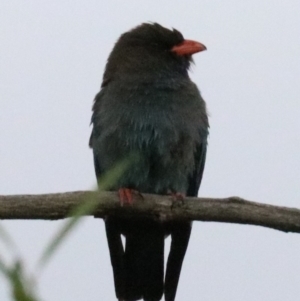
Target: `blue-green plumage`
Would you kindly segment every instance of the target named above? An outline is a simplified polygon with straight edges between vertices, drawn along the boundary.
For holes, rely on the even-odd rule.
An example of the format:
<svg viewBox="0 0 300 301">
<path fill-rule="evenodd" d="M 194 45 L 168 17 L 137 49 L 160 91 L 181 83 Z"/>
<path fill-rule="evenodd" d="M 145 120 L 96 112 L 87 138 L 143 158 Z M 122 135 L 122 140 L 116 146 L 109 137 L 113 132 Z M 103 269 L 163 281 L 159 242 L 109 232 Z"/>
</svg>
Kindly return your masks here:
<svg viewBox="0 0 300 301">
<path fill-rule="evenodd" d="M 100 165 L 103 170 L 109 170 L 115 163 L 119 162 L 133 152 L 138 154 L 140 159 L 138 164 L 124 174 L 117 187 L 133 187 L 142 192 L 166 194 L 169 190 L 184 193 L 186 193 L 189 184 L 187 175 L 192 174 L 195 168 L 195 151 L 198 145 L 206 146 L 207 122 L 202 112 L 205 108 L 197 87 L 188 79 L 179 78 L 177 83 L 167 79 L 160 82 L 161 87 L 152 84 L 148 91 L 143 84 L 135 83 L 134 87 L 127 85 L 120 87 L 117 82 L 103 88 L 96 98 L 95 111 L 93 118 L 94 129 L 93 134 L 93 147 L 95 155 L 101 161 Z"/>
<path fill-rule="evenodd" d="M 171 51 L 173 46 L 182 44 L 184 40 L 181 34 L 175 30 L 171 31 L 156 24 L 144 24 L 121 36 L 108 60 L 100 93 L 96 95 L 92 117 L 93 129 L 90 142 L 93 151 L 97 178 L 132 153 L 136 154 L 138 159 L 122 176 L 112 189 L 128 188 L 135 189 L 142 193 L 154 193 L 158 194 L 179 193 L 190 196 L 196 196 L 199 188 L 204 167 L 208 132 L 208 121 L 204 102 L 197 87 L 190 79 L 187 72 L 191 59 L 191 55 L 179 55 Z M 191 224 L 186 222 L 171 224 L 165 224 L 152 221 L 119 219 L 108 217 L 106 221 L 106 228 L 114 274 L 116 294 L 119 300 L 159 300 L 164 290 L 166 301 L 172 301 L 175 297 L 181 266 L 188 242 L 191 228 Z M 163 268 L 164 236 L 172 234 L 172 242 L 165 279 Z M 120 237 L 122 233 L 126 238 L 126 245 L 124 250 Z"/>
</svg>

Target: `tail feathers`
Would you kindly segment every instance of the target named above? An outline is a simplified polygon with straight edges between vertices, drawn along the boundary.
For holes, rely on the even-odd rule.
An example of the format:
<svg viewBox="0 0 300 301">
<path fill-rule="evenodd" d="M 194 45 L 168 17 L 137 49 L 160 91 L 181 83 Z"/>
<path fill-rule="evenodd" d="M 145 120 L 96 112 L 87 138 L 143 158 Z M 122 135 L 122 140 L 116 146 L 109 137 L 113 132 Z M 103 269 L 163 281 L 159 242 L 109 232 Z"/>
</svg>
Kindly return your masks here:
<svg viewBox="0 0 300 301">
<path fill-rule="evenodd" d="M 146 301 L 157 301 L 162 298 L 163 290 L 164 266 L 164 231 L 159 227 L 154 226 L 145 230 L 141 229 L 138 229 L 126 236 L 126 244 L 124 261 L 125 263 L 125 300 L 131 301 L 143 298 Z"/>
<path fill-rule="evenodd" d="M 164 231 L 161 225 L 153 222 L 150 225 L 142 223 L 126 224 L 125 228 L 130 229 L 126 234 L 125 252 L 121 240 L 121 234 L 125 224 L 108 218 L 105 223 L 108 243 L 113 270 L 116 295 L 119 300 L 126 301 L 135 301 L 143 298 L 146 301 L 157 301 L 162 298 L 164 286 Z"/>
<path fill-rule="evenodd" d="M 163 230 L 159 228 L 158 231 L 151 232 L 151 235 L 147 236 L 145 242 L 145 270 L 143 273 L 144 284 L 144 288 L 143 297 L 145 301 L 154 301 L 162 299 L 164 284 L 164 234 Z"/>
<path fill-rule="evenodd" d="M 116 297 L 120 300 L 122 300 L 125 293 L 125 285 L 124 278 L 125 280 L 124 259 L 124 251 L 122 241 L 121 239 L 120 224 L 112 219 L 108 218 L 105 222 L 106 233 L 108 244 L 110 255 L 111 263 L 113 270 Z"/>
<path fill-rule="evenodd" d="M 133 235 L 128 235 L 126 238 L 126 246 L 124 258 L 125 268 L 124 278 L 125 286 L 125 290 L 124 299 L 129 301 L 130 300 L 137 300 L 142 298 L 143 292 L 143 277 L 142 270 L 140 266 L 143 261 L 141 249 L 141 244 L 140 237 L 136 237 Z"/>
<path fill-rule="evenodd" d="M 178 284 L 182 265 L 183 261 L 185 255 L 189 240 L 191 231 L 191 223 L 181 222 L 183 223 L 176 223 L 172 228 L 171 232 L 171 236 L 172 240 L 168 259 L 166 272 L 164 294 L 165 292 L 165 301 L 174 301 L 175 299 Z"/>
</svg>

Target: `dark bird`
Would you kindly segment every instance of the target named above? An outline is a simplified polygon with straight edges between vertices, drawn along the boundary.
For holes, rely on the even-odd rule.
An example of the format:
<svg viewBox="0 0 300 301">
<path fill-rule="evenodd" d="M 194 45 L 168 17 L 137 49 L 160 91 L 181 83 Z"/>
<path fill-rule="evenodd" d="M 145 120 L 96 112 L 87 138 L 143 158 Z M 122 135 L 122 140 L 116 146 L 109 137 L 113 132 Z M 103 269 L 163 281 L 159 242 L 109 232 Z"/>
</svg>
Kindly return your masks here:
<svg viewBox="0 0 300 301">
<path fill-rule="evenodd" d="M 110 169 L 117 163 L 128 157 L 130 153 L 138 154 L 138 158 L 124 173 L 111 190 L 118 190 L 121 203 L 131 203 L 132 192 L 159 194 L 165 195 L 170 194 L 176 199 L 182 196 L 197 196 L 205 164 L 208 130 L 209 126 L 205 103 L 197 87 L 190 79 L 188 73 L 193 54 L 207 49 L 204 45 L 195 41 L 185 39 L 177 29 L 169 30 L 156 23 L 139 26 L 121 35 L 108 58 L 100 91 L 95 98 L 92 119 L 93 128 L 89 144 L 93 148 L 95 170 L 97 178 Z M 164 293 L 166 301 L 174 301 L 183 260 L 185 255 L 191 231 L 191 223 L 186 221 L 174 222 L 163 222 L 138 218 L 130 219 L 107 216 L 105 223 L 107 237 L 113 271 L 116 295 L 119 300 L 134 301 L 142 298 L 147 301 L 159 301 Z M 171 234 L 171 245 L 167 263 L 166 272 L 164 277 L 164 238 Z M 125 247 L 122 243 L 121 235 L 125 235 Z"/>
</svg>

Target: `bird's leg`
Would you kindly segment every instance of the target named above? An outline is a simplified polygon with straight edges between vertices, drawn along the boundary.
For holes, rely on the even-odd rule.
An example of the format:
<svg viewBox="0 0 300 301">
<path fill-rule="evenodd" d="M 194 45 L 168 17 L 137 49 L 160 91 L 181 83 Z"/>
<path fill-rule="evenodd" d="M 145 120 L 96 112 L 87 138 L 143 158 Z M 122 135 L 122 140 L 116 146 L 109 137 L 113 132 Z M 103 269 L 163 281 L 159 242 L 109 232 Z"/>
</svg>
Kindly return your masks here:
<svg viewBox="0 0 300 301">
<path fill-rule="evenodd" d="M 171 196 L 172 200 L 172 209 L 176 207 L 177 206 L 183 205 L 185 196 L 187 196 L 184 193 L 171 191 L 171 192 L 167 193 Z"/>
<path fill-rule="evenodd" d="M 172 191 L 171 196 L 174 201 L 183 201 L 185 197 L 185 194 L 183 193 L 177 192 L 173 192 Z"/>
<path fill-rule="evenodd" d="M 131 205 L 133 202 L 133 194 L 139 195 L 142 199 L 143 198 L 142 194 L 138 191 L 133 189 L 125 188 L 121 188 L 118 190 L 119 198 L 122 207 L 125 204 Z"/>
<path fill-rule="evenodd" d="M 185 194 L 180 192 L 176 192 L 172 190 L 168 190 L 167 193 L 167 194 L 171 196 L 173 201 L 183 201 L 183 199 L 184 199 L 186 195 Z"/>
<path fill-rule="evenodd" d="M 125 204 L 130 204 L 128 205 L 132 204 L 132 190 L 128 188 L 121 188 L 118 190 L 119 198 L 121 205 L 122 207 Z"/>
</svg>

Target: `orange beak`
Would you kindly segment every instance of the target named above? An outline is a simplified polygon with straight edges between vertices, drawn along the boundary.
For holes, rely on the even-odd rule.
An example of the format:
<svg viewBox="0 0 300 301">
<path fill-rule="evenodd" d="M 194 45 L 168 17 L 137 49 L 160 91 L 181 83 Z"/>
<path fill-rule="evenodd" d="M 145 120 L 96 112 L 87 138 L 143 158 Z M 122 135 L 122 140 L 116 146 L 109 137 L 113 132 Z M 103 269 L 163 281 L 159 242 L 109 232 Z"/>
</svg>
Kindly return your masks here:
<svg viewBox="0 0 300 301">
<path fill-rule="evenodd" d="M 171 50 L 173 52 L 180 56 L 187 55 L 191 55 L 195 53 L 203 51 L 207 49 L 206 46 L 198 42 L 191 40 L 184 40 L 183 42 L 173 47 Z"/>
</svg>

